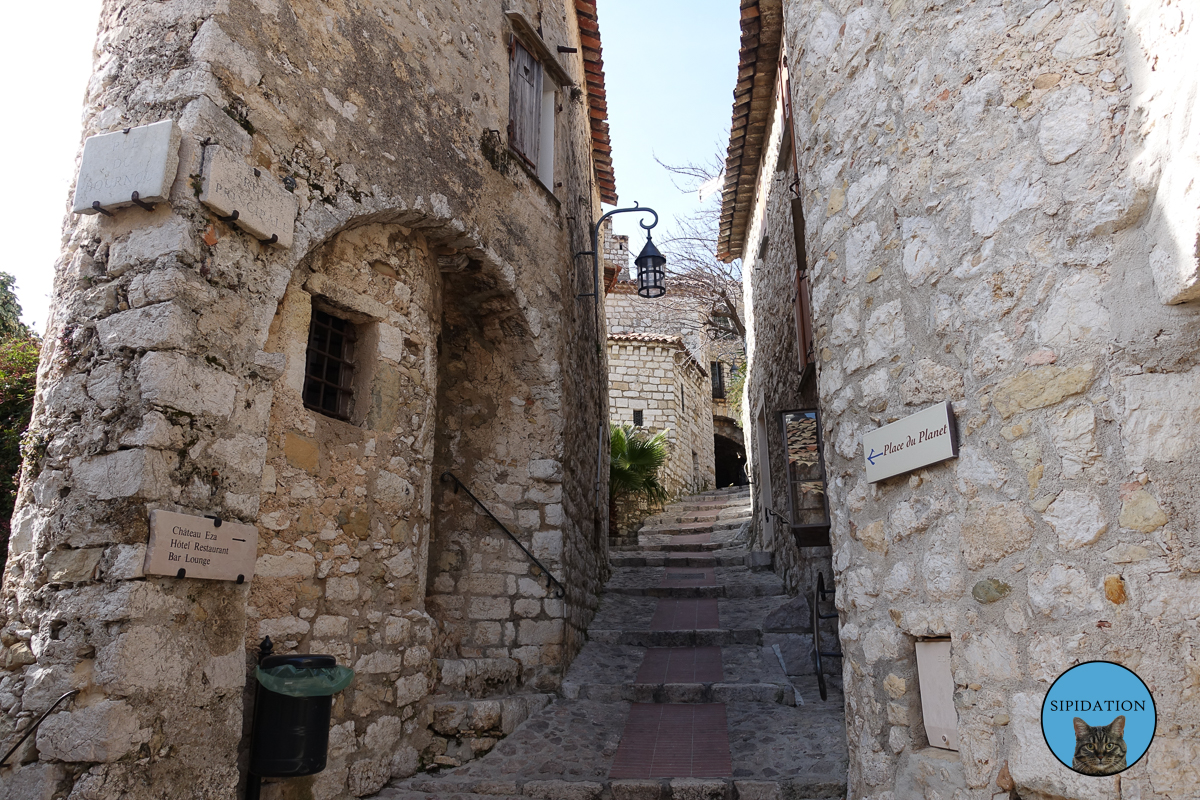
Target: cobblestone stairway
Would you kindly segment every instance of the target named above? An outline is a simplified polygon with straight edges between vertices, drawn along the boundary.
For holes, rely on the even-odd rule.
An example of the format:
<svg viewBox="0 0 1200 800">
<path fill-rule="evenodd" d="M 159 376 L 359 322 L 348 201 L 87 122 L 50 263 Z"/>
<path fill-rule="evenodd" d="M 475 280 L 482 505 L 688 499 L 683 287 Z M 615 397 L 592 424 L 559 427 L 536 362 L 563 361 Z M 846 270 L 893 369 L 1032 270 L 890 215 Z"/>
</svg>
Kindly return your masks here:
<svg viewBox="0 0 1200 800">
<path fill-rule="evenodd" d="M 723 490 L 685 499 L 646 521 L 637 547 L 627 546 L 610 554 L 614 573 L 589 632 L 589 640 L 567 673 L 558 699 L 526 720 L 483 757 L 457 768 L 417 775 L 383 790 L 378 800 L 487 800 L 525 798 L 560 800 L 808 800 L 844 797 L 847 765 L 842 695 L 835 689 L 821 702 L 814 675 L 787 676 L 778 646 L 770 646 L 772 626 L 797 616 L 765 554 L 748 552 L 738 537 L 750 511 L 747 492 Z"/>
</svg>

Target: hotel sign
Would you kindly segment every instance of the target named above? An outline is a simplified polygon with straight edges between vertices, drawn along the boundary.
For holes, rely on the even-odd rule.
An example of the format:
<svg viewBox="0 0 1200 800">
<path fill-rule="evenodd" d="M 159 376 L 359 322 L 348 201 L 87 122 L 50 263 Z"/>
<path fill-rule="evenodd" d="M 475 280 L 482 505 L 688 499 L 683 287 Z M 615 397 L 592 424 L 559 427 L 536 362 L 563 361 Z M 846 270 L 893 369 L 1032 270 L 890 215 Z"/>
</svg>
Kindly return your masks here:
<svg viewBox="0 0 1200 800">
<path fill-rule="evenodd" d="M 200 517 L 153 509 L 150 515 L 150 536 L 144 570 L 146 574 L 205 579 L 234 581 L 238 583 L 248 582 L 253 575 L 257 554 L 258 532 L 256 526 L 229 522 L 223 522 L 211 517 Z"/>
<path fill-rule="evenodd" d="M 957 426 L 951 403 L 947 401 L 865 434 L 862 440 L 868 482 L 875 482 L 934 463 L 958 456 Z"/>
</svg>

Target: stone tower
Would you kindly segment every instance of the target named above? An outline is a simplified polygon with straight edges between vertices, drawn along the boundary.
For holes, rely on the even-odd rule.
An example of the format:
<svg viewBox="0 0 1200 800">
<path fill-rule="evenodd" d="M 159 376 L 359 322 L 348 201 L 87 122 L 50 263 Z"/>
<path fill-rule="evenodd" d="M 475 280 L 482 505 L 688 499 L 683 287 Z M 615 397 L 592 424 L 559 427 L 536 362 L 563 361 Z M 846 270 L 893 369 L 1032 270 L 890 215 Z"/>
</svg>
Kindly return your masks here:
<svg viewBox="0 0 1200 800">
<path fill-rule="evenodd" d="M 507 726 L 559 680 L 593 611 L 606 568 L 604 476 L 596 473 L 607 420 L 603 334 L 588 272 L 574 266 L 602 201 L 615 202 L 595 7 L 587 2 L 308 2 L 182 0 L 165 3 L 105 3 L 84 115 L 85 135 L 147 136 L 145 126 L 167 122 L 161 152 L 95 161 L 85 152 L 82 171 L 101 169 L 109 183 L 80 181 L 75 214 L 67 222 L 4 588 L 2 706 L 6 732 L 23 726 L 67 690 L 79 689 L 0 776 L 5 797 L 233 798 L 244 775 L 253 668 L 260 640 L 269 634 L 277 652 L 324 652 L 356 670 L 356 680 L 335 702 L 329 768 L 315 777 L 267 787 L 263 796 L 347 797 L 368 794 L 425 763 L 456 763 L 495 740 L 430 729 L 432 697 L 498 700 Z M 251 577 L 238 581 L 145 574 L 152 511 L 252 524 L 259 540 Z M 161 198 L 103 195 L 106 188 L 136 186 L 151 160 L 177 159 Z M 446 474 L 459 479 L 557 579 L 548 578 Z"/>
</svg>

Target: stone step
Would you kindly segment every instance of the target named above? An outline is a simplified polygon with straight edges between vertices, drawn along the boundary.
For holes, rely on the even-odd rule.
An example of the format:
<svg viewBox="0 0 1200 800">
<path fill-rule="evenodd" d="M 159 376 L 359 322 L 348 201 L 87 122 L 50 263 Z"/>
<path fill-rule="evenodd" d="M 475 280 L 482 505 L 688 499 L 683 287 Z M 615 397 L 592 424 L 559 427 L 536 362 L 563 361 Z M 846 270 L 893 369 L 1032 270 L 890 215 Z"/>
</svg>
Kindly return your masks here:
<svg viewBox="0 0 1200 800">
<path fill-rule="evenodd" d="M 742 549 L 726 548 L 719 551 L 704 552 L 693 549 L 689 551 L 632 551 L 610 555 L 607 562 L 614 567 L 637 566 L 745 566 L 747 553 Z"/>
<path fill-rule="evenodd" d="M 607 594 L 639 595 L 653 597 L 696 598 L 729 598 L 772 597 L 785 593 L 783 583 L 773 572 L 753 571 L 744 566 L 680 567 L 647 566 L 643 567 L 621 567 L 613 570 L 613 574 L 605 588 Z"/>
<path fill-rule="evenodd" d="M 749 521 L 750 517 L 725 520 L 719 520 L 711 522 L 698 522 L 682 523 L 664 522 L 660 524 L 646 524 L 638 531 L 639 535 L 654 533 L 665 533 L 677 535 L 685 535 L 736 530 Z"/>
<path fill-rule="evenodd" d="M 644 525 L 653 526 L 668 523 L 672 524 L 720 521 L 727 521 L 735 519 L 743 520 L 752 518 L 753 514 L 752 508 L 748 506 L 706 511 L 684 510 L 665 510 L 658 514 L 650 516 L 644 519 Z"/>
<path fill-rule="evenodd" d="M 510 794 L 505 790 L 518 784 L 497 783 L 492 786 L 498 793 L 462 792 L 452 788 L 438 788 L 428 792 L 414 790 L 388 789 L 373 797 L 379 800 L 531 800 L 606 800 L 698 800 L 812 800 L 827 800 L 845 797 L 845 783 L 832 783 L 813 787 L 811 782 L 790 780 L 776 781 L 751 781 L 736 779 L 678 779 L 620 780 L 606 781 L 598 785 L 593 782 L 530 781 L 519 787 L 528 794 Z M 811 794 L 814 788 L 821 794 Z"/>
<path fill-rule="evenodd" d="M 545 800 L 591 800 L 655 798 L 773 798 L 832 798 L 844 796 L 847 760 L 841 696 L 831 692 L 828 702 L 820 702 L 814 681 L 799 686 L 803 705 L 791 707 L 775 703 L 743 702 L 725 704 L 732 777 L 613 780 L 609 776 L 631 707 L 628 701 L 560 700 L 528 720 L 484 757 L 457 768 L 422 774 L 398 782 L 375 796 L 380 800 L 410 800 L 423 797 L 476 799 L 521 797 Z"/>
<path fill-rule="evenodd" d="M 609 546 L 610 553 L 647 552 L 680 552 L 703 551 L 711 552 L 724 549 L 728 546 L 722 542 L 707 542 L 701 543 L 671 542 L 656 544 L 649 543 L 644 544 L 640 543 L 633 544 Z"/>
<path fill-rule="evenodd" d="M 562 694 L 568 699 L 669 703 L 760 702 L 795 705 L 795 693 L 776 654 L 770 647 L 744 646 L 699 649 L 691 648 L 655 649 L 625 645 L 616 645 L 592 641 L 585 646 L 572 664 L 562 684 Z M 659 681 L 667 672 L 666 659 L 672 662 L 672 674 L 695 678 L 688 681 Z"/>
</svg>

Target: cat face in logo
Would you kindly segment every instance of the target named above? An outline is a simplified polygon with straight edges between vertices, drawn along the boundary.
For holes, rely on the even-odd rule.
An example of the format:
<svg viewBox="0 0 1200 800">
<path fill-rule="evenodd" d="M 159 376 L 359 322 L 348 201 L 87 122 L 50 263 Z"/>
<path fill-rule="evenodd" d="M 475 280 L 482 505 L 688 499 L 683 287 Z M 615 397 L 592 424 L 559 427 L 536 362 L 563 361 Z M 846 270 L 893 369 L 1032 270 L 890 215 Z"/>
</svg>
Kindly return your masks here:
<svg viewBox="0 0 1200 800">
<path fill-rule="evenodd" d="M 1076 746 L 1072 766 L 1074 770 L 1086 775 L 1111 775 L 1126 769 L 1126 755 L 1127 749 L 1123 736 L 1126 716 L 1122 715 L 1115 718 L 1110 724 L 1102 726 L 1091 726 L 1079 717 L 1074 718 L 1074 727 L 1076 735 Z"/>
</svg>

